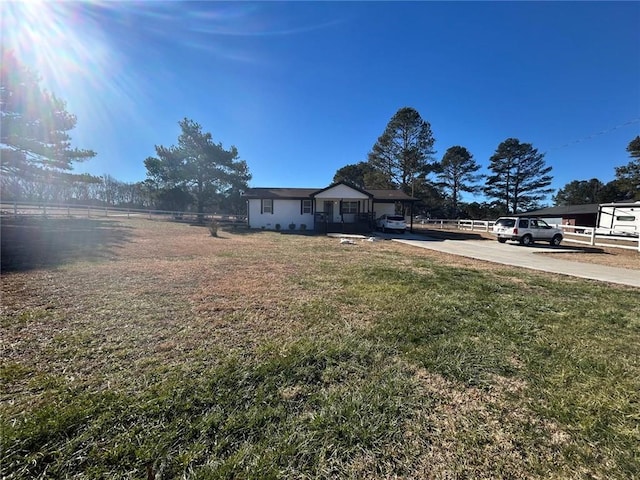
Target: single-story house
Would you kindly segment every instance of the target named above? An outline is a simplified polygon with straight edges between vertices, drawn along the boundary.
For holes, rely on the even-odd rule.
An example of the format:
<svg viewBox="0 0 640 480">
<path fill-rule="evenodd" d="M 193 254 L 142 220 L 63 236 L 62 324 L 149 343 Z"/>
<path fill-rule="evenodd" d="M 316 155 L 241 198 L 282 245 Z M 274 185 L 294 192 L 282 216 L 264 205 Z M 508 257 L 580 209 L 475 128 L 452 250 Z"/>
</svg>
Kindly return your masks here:
<svg viewBox="0 0 640 480">
<path fill-rule="evenodd" d="M 337 232 L 344 233 L 368 233 L 375 227 L 375 219 L 384 214 L 396 214 L 396 206 L 409 207 L 409 212 L 416 199 L 399 190 L 378 190 L 358 188 L 345 182 L 339 182 L 324 188 L 251 188 L 242 195 L 247 199 L 247 221 L 249 228 L 275 230 L 306 230 L 321 233 Z"/>
</svg>

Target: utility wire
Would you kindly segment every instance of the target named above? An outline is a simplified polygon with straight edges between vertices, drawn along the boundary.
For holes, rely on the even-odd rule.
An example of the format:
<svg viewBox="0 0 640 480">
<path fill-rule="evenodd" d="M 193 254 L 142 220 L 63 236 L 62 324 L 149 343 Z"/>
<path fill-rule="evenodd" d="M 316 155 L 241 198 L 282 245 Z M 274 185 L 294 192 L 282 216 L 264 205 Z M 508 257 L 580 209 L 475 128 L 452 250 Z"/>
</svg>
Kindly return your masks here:
<svg viewBox="0 0 640 480">
<path fill-rule="evenodd" d="M 553 151 L 557 150 L 580 143 L 584 142 L 603 135 L 607 134 L 616 130 L 636 123 L 640 123 L 640 117 L 633 119 L 626 122 L 605 130 L 595 133 L 589 135 L 583 138 L 572 141 L 559 146 L 554 147 L 547 150 L 547 151 Z"/>
</svg>

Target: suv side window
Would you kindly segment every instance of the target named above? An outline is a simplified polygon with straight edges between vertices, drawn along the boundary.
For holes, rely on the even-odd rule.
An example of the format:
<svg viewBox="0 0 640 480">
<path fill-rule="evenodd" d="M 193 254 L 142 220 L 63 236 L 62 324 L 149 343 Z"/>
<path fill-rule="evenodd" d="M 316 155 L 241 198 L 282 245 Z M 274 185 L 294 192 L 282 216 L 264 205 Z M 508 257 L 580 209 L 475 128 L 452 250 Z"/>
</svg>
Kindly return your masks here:
<svg viewBox="0 0 640 480">
<path fill-rule="evenodd" d="M 531 222 L 530 223 L 529 228 L 538 228 L 539 226 L 537 220 L 533 219 L 529 221 Z"/>
<path fill-rule="evenodd" d="M 519 228 L 529 228 L 529 220 L 527 219 L 520 219 L 519 224 Z"/>
</svg>

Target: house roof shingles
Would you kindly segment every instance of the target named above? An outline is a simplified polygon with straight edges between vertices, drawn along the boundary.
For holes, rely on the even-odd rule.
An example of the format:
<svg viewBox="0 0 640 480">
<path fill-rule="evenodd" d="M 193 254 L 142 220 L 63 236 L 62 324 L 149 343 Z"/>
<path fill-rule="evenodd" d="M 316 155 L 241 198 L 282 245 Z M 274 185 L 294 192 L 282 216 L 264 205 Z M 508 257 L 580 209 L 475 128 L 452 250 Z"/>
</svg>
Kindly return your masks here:
<svg viewBox="0 0 640 480">
<path fill-rule="evenodd" d="M 250 188 L 244 193 L 244 197 L 249 198 L 262 198 L 285 199 L 305 199 L 310 198 L 311 195 L 320 189 L 314 188 L 264 188 Z"/>
<path fill-rule="evenodd" d="M 250 199 L 266 198 L 279 199 L 309 199 L 318 192 L 327 190 L 327 188 L 270 188 L 261 187 L 257 188 L 251 188 L 244 193 L 244 197 Z M 416 201 L 416 199 L 399 190 L 357 189 L 373 196 L 374 201 L 386 201 L 390 202 L 401 201 Z"/>
</svg>

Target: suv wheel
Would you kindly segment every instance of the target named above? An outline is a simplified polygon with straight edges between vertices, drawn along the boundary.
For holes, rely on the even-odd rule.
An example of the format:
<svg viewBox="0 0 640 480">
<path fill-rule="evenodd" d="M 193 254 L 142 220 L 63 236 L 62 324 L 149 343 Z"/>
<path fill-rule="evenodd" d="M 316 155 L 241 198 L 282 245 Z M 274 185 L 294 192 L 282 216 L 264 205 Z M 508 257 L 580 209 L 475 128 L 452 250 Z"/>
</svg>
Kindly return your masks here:
<svg viewBox="0 0 640 480">
<path fill-rule="evenodd" d="M 526 234 L 521 238 L 520 243 L 525 246 L 530 246 L 534 243 L 533 238 L 530 234 Z"/>
<path fill-rule="evenodd" d="M 551 245 L 554 246 L 559 246 L 562 240 L 562 236 L 558 234 L 554 236 L 550 242 Z"/>
<path fill-rule="evenodd" d="M 505 243 L 507 239 L 505 238 L 498 238 L 498 242 L 501 243 Z"/>
</svg>

